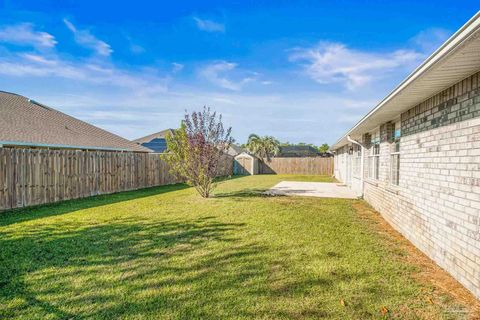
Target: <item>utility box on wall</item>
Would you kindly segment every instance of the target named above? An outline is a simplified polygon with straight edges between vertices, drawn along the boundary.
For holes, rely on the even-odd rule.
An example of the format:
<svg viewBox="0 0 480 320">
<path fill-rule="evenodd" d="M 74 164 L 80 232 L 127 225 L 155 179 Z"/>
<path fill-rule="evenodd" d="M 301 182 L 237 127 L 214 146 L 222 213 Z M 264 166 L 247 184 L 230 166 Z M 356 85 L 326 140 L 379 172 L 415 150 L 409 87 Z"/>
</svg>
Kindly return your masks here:
<svg viewBox="0 0 480 320">
<path fill-rule="evenodd" d="M 254 156 L 244 152 L 235 157 L 234 160 L 234 175 L 253 175 L 258 174 L 258 160 L 259 159 Z"/>
</svg>

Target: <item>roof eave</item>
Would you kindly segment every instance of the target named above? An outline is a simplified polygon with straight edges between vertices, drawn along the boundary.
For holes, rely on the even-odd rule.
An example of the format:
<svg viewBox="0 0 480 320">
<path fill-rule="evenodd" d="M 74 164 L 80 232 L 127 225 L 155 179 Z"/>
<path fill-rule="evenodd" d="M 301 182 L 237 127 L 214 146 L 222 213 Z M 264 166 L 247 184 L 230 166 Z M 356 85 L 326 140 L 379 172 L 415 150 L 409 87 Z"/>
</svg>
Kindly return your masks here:
<svg viewBox="0 0 480 320">
<path fill-rule="evenodd" d="M 332 150 L 339 148 L 347 143 L 346 139 L 348 135 L 351 135 L 358 127 L 366 122 L 374 114 L 383 108 L 387 103 L 391 101 L 408 86 L 414 85 L 415 81 L 429 70 L 440 61 L 448 56 L 459 47 L 475 33 L 479 31 L 480 27 L 480 10 L 475 15 L 456 32 L 446 41 L 419 66 L 411 73 L 373 109 L 359 121 L 332 146 Z"/>
<path fill-rule="evenodd" d="M 18 141 L 0 141 L 0 146 L 8 146 L 12 147 L 13 146 L 30 147 L 45 148 L 66 149 L 87 150 L 104 151 L 127 152 L 139 152 L 146 153 L 153 152 L 149 149 L 144 147 L 138 148 L 138 150 L 108 147 L 86 146 L 65 145 L 59 144 L 36 143 L 32 142 Z"/>
</svg>

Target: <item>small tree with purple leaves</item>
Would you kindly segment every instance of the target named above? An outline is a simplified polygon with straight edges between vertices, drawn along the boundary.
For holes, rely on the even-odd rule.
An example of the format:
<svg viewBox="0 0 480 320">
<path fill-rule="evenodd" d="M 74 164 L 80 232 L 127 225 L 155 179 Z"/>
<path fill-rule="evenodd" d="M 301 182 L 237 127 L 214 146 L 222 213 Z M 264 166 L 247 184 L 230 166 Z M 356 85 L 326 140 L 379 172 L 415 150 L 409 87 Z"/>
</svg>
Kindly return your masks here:
<svg viewBox="0 0 480 320">
<path fill-rule="evenodd" d="M 203 111 L 189 114 L 186 112 L 180 128 L 175 130 L 173 134 L 166 137 L 167 145 L 167 153 L 164 157 L 165 161 L 169 164 L 171 172 L 178 177 L 183 179 L 197 190 L 202 197 L 208 198 L 215 187 L 215 179 L 219 173 L 220 162 L 228 149 L 234 140 L 231 136 L 231 127 L 225 130 L 222 121 L 222 115 L 217 116 L 216 112 L 211 112 L 210 108 L 204 107 Z"/>
</svg>

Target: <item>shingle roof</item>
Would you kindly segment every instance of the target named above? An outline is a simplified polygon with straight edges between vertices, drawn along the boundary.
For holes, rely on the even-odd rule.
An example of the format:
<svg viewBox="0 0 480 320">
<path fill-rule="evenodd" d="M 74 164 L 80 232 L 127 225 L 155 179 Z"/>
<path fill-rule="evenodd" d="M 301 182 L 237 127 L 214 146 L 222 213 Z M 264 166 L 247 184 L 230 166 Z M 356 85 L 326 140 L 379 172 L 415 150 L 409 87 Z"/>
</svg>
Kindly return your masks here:
<svg viewBox="0 0 480 320">
<path fill-rule="evenodd" d="M 7 145 L 16 145 L 84 149 L 143 152 L 149 152 L 150 150 L 129 141 L 121 137 L 77 119 L 27 98 L 16 94 L 0 91 L 0 144 Z"/>
<path fill-rule="evenodd" d="M 131 141 L 139 144 L 147 143 L 157 138 L 165 138 L 167 134 L 172 134 L 174 133 L 174 129 L 168 129 L 155 133 L 133 140 Z"/>
<path fill-rule="evenodd" d="M 167 129 L 132 141 L 133 142 L 150 149 L 151 150 L 156 153 L 164 153 L 167 149 L 167 143 L 165 137 L 169 134 L 173 134 L 175 130 L 171 129 Z"/>
<path fill-rule="evenodd" d="M 305 145 L 293 145 L 289 146 L 282 146 L 280 147 L 280 151 L 278 155 L 275 156 L 280 157 L 289 157 L 287 156 L 293 157 L 312 156 L 316 156 L 320 154 L 317 149 L 311 146 Z"/>
<path fill-rule="evenodd" d="M 227 150 L 227 154 L 232 155 L 230 156 L 235 156 L 241 153 L 246 151 L 245 149 L 240 146 L 235 144 L 231 144 L 229 149 Z"/>
</svg>

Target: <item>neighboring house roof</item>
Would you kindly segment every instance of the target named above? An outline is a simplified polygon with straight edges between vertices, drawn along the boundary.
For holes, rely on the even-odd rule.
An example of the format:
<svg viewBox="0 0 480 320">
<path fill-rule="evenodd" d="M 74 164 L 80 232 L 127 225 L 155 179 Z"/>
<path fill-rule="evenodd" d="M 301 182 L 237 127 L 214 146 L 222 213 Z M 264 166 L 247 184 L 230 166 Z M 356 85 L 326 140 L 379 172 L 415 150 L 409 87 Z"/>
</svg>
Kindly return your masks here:
<svg viewBox="0 0 480 320">
<path fill-rule="evenodd" d="M 156 138 L 165 138 L 167 134 L 172 134 L 174 133 L 174 129 L 169 128 L 162 131 L 151 134 L 131 141 L 134 142 L 138 144 L 149 142 Z"/>
<path fill-rule="evenodd" d="M 16 94 L 0 91 L 0 145 L 61 148 L 118 151 L 148 152 L 151 151 L 116 135 L 77 119 L 27 98 Z"/>
<path fill-rule="evenodd" d="M 243 152 L 247 151 L 246 150 L 238 145 L 234 144 L 231 144 L 229 148 L 226 153 L 229 155 L 234 156 L 235 156 L 242 153 Z"/>
<path fill-rule="evenodd" d="M 131 141 L 133 142 L 148 148 L 152 150 L 153 152 L 158 153 L 162 153 L 166 151 L 167 147 L 166 139 L 165 139 L 168 134 L 172 134 L 174 133 L 174 129 L 167 129 L 162 131 Z"/>
<path fill-rule="evenodd" d="M 311 146 L 305 145 L 294 145 L 292 146 L 281 146 L 280 148 L 280 152 L 275 156 L 278 157 L 300 157 L 317 156 L 321 154 L 318 150 Z"/>
<path fill-rule="evenodd" d="M 258 158 L 254 155 L 248 152 L 245 151 L 240 153 L 233 158 L 237 159 L 247 157 L 252 159 L 256 159 Z"/>
<path fill-rule="evenodd" d="M 480 68 L 480 11 L 463 26 L 404 80 L 385 98 L 332 146 L 332 150 L 337 149 L 348 143 L 348 136 L 358 140 L 364 132 L 368 132 L 424 101 L 441 91 L 477 72 Z"/>
</svg>

